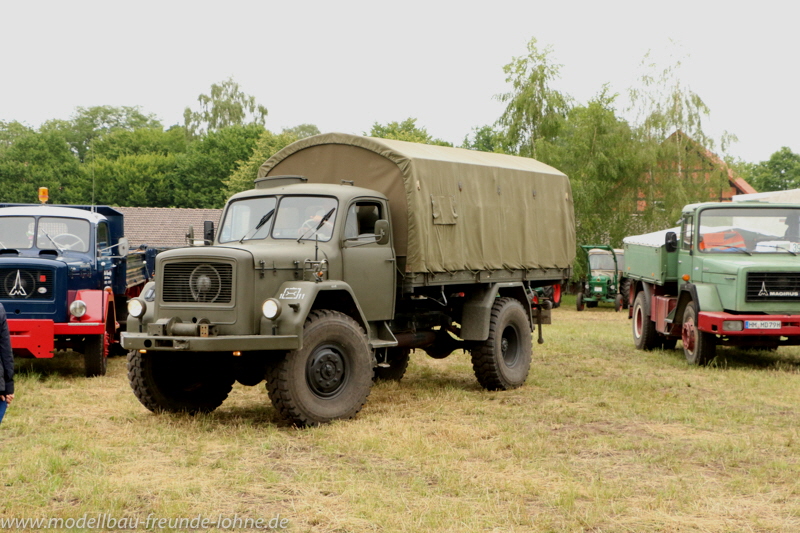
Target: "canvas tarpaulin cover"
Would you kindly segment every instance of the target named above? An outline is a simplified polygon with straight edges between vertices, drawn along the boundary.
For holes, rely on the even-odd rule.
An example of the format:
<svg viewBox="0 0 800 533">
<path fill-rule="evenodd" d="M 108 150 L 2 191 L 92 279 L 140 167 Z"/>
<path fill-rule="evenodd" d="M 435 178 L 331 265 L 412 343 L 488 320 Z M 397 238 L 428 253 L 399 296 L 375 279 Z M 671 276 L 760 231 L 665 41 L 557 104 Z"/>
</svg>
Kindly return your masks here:
<svg viewBox="0 0 800 533">
<path fill-rule="evenodd" d="M 575 227 L 572 193 L 568 177 L 555 169 L 533 159 L 493 153 L 336 133 L 330 133 L 302 139 L 282 149 L 260 167 L 258 177 L 301 174 L 312 183 L 340 183 L 344 180 L 354 181 L 354 185 L 379 191 L 389 198 L 394 242 L 397 255 L 405 258 L 405 272 L 439 272 L 557 268 L 570 268 L 575 254 Z"/>
</svg>

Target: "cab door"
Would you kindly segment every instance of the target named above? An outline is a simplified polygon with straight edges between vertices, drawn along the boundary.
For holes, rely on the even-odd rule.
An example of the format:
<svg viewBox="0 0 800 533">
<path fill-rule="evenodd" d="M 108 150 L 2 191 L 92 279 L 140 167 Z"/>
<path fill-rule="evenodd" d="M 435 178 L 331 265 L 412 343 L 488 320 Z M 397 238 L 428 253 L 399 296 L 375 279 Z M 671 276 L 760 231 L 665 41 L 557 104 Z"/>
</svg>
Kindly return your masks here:
<svg viewBox="0 0 800 533">
<path fill-rule="evenodd" d="M 380 220 L 389 220 L 388 206 L 383 201 L 375 199 L 357 199 L 348 206 L 342 243 L 343 278 L 350 286 L 358 299 L 358 303 L 369 321 L 392 319 L 394 314 L 395 286 L 395 258 L 391 236 L 387 244 L 378 244 L 375 232 L 375 221 Z"/>
</svg>

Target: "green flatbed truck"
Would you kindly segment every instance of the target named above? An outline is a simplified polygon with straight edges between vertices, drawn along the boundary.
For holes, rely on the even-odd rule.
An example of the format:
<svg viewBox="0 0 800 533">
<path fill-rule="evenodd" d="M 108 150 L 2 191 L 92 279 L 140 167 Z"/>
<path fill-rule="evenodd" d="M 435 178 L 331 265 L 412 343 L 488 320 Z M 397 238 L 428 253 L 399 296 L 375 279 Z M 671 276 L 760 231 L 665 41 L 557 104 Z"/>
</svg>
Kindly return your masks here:
<svg viewBox="0 0 800 533">
<path fill-rule="evenodd" d="M 475 375 L 484 389 L 503 390 L 523 385 L 531 365 L 532 330 L 550 322 L 550 308 L 532 303 L 534 289 L 564 283 L 570 276 L 575 247 L 575 228 L 571 189 L 567 177 L 558 170 L 528 158 L 340 134 L 325 134 L 298 141 L 277 153 L 261 167 L 254 188 L 231 197 L 210 245 L 171 250 L 157 256 L 155 280 L 129 306 L 128 328 L 121 341 L 129 353 L 129 380 L 138 399 L 151 411 L 208 412 L 221 405 L 235 381 L 250 386 L 266 381 L 271 402 L 283 418 L 302 427 L 355 416 L 364 405 L 374 379 L 401 379 L 407 367 L 411 348 L 422 348 L 430 357 L 443 358 L 460 349 L 470 352 Z"/>
<path fill-rule="evenodd" d="M 743 346 L 761 349 L 775 349 L 780 345 L 800 345 L 800 205 L 740 202 L 691 204 L 683 209 L 680 227 L 624 239 L 626 275 L 631 281 L 629 316 L 632 320 L 633 341 L 638 349 L 673 348 L 681 339 L 687 362 L 704 366 L 715 357 L 717 346 Z"/>
</svg>

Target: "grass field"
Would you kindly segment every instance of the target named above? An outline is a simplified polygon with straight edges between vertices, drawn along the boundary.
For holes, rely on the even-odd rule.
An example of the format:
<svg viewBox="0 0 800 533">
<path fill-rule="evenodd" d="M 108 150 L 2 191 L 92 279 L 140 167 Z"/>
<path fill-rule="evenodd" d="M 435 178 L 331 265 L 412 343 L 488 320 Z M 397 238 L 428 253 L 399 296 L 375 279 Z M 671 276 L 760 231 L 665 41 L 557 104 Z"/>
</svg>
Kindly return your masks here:
<svg viewBox="0 0 800 533">
<path fill-rule="evenodd" d="M 338 532 L 532 532 L 565 531 L 608 532 L 694 531 L 705 532 L 800 531 L 800 348 L 781 348 L 775 353 L 721 349 L 710 368 L 687 367 L 681 350 L 644 352 L 634 350 L 627 315 L 606 307 L 577 312 L 571 299 L 553 313 L 553 325 L 545 327 L 545 345 L 534 344 L 534 361 L 527 385 L 511 392 L 485 392 L 478 387 L 467 356 L 458 352 L 446 360 L 432 360 L 417 350 L 403 382 L 378 384 L 358 418 L 304 431 L 280 424 L 262 386 L 249 388 L 238 385 L 217 412 L 205 416 L 153 415 L 139 404 L 127 384 L 124 358 L 112 359 L 107 377 L 85 379 L 79 358 L 64 357 L 50 361 L 18 361 L 17 397 L 0 429 L 0 509 L 4 518 L 74 518 L 100 515 L 137 520 L 143 530 L 146 518 L 286 518 L 289 531 Z"/>
</svg>

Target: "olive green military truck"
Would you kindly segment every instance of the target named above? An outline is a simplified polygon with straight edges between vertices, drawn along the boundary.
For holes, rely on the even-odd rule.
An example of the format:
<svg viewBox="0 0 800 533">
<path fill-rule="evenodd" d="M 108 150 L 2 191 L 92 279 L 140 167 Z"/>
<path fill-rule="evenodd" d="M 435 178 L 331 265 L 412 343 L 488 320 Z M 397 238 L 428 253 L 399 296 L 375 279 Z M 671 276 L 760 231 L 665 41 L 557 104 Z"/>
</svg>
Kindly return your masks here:
<svg viewBox="0 0 800 533">
<path fill-rule="evenodd" d="M 208 412 L 222 404 L 235 381 L 250 386 L 265 380 L 270 399 L 281 416 L 295 425 L 312 425 L 355 416 L 365 403 L 374 379 L 401 379 L 408 365 L 410 349 L 420 348 L 433 358 L 443 358 L 460 349 L 469 351 L 478 381 L 488 390 L 517 388 L 525 382 L 531 362 L 533 328 L 550 322 L 549 310 L 531 303 L 533 288 L 562 283 L 569 278 L 576 245 L 572 195 L 568 178 L 555 169 L 528 158 L 340 134 L 326 134 L 300 140 L 277 153 L 261 167 L 253 189 L 234 195 L 225 206 L 216 235 L 207 235 L 211 244 L 168 251 L 157 256 L 156 278 L 129 307 L 128 331 L 123 335 L 123 346 L 129 350 L 129 379 L 136 396 L 151 411 Z"/>
<path fill-rule="evenodd" d="M 661 346 L 673 348 L 680 339 L 688 363 L 703 365 L 714 359 L 718 345 L 732 345 L 773 350 L 781 345 L 800 345 L 800 205 L 741 202 L 691 204 L 682 209 L 681 227 L 624 239 L 626 276 L 632 280 L 630 314 L 635 347 L 646 350 Z"/>
</svg>

